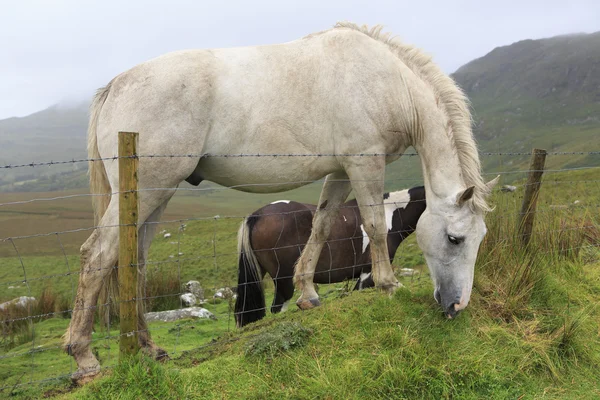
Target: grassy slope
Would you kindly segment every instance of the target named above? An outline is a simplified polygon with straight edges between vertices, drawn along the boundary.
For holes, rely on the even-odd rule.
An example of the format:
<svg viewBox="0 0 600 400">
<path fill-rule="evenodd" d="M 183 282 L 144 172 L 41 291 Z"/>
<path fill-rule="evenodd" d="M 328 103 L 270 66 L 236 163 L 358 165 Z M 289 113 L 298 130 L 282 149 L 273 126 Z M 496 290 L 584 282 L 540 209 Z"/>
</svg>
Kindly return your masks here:
<svg viewBox="0 0 600 400">
<path fill-rule="evenodd" d="M 582 300 L 599 301 L 597 288 L 583 287 L 571 296 L 573 305 L 559 316 L 562 322 L 547 330 L 538 328 L 536 319 L 517 319 L 509 323 L 474 306 L 455 321 L 445 321 L 431 298 L 431 286 L 424 280 L 409 290 L 401 290 L 391 300 L 373 291 L 355 293 L 308 313 L 297 311 L 267 319 L 241 333 L 228 336 L 209 349 L 189 353 L 168 367 L 171 375 L 157 380 L 144 376 L 153 387 L 138 385 L 130 368 L 125 368 L 73 394 L 72 398 L 99 398 L 109 396 L 132 399 L 143 394 L 152 395 L 170 385 L 173 389 L 165 398 L 464 398 L 594 398 L 600 395 L 596 367 L 599 361 L 597 329 L 598 310 L 585 311 L 585 318 L 579 318 L 582 307 L 576 304 Z M 275 335 L 290 322 L 297 322 L 312 332 L 307 344 L 296 349 L 275 352 L 271 358 L 268 354 L 248 355 L 249 346 L 266 339 L 267 345 L 278 346 L 280 341 L 264 337 L 266 332 Z M 581 272 L 596 283 L 599 277 L 597 265 Z M 303 341 L 292 332 L 290 343 Z M 564 329 L 576 329 L 575 333 L 565 335 Z"/>
<path fill-rule="evenodd" d="M 105 397 L 109 394 L 123 398 L 149 397 L 165 391 L 173 397 L 240 398 L 287 397 L 293 398 L 394 397 L 515 398 L 524 394 L 528 398 L 541 397 L 544 392 L 548 398 L 593 398 L 599 395 L 594 366 L 600 361 L 600 315 L 597 306 L 600 299 L 600 267 L 597 241 L 590 244 L 569 236 L 569 232 L 583 232 L 585 226 L 599 226 L 597 200 L 600 196 L 600 185 L 584 182 L 597 178 L 596 171 L 585 170 L 566 173 L 548 174 L 542 191 L 537 222 L 534 257 L 517 252 L 512 234 L 522 188 L 516 194 L 498 194 L 495 200 L 498 208 L 488 221 L 489 234 L 481 249 L 471 306 L 455 322 L 444 321 L 432 299 L 431 288 L 414 236 L 404 243 L 395 264 L 415 267 L 422 271 L 422 277 L 403 281 L 410 291 L 403 291 L 390 300 L 377 293 L 367 292 L 337 299 L 339 292 L 321 288 L 321 294 L 329 292 L 323 308 L 307 314 L 294 310 L 281 316 L 272 316 L 239 334 L 235 332 L 227 302 L 209 306 L 219 317 L 219 321 L 152 324 L 151 329 L 156 340 L 177 358 L 184 351 L 209 343 L 216 335 L 223 338 L 202 351 L 192 352 L 163 366 L 136 363 L 106 376 L 96 384 L 74 393 L 75 397 Z M 199 278 L 210 294 L 210 288 L 233 282 L 235 278 L 235 237 L 238 221 L 233 219 L 188 222 L 180 238 L 158 238 L 150 259 L 169 262 L 148 267 L 162 274 L 180 271 L 182 282 L 189 278 Z M 9 351 L 23 356 L 3 360 L 0 374 L 5 382 L 27 381 L 31 376 L 31 355 L 26 352 L 39 344 L 50 350 L 35 354 L 34 378 L 60 376 L 72 370 L 71 360 L 54 348 L 68 320 L 52 319 L 36 325 L 36 343 L 25 343 Z M 296 321 L 313 332 L 304 348 L 282 353 L 270 360 L 264 356 L 245 356 L 247 342 L 290 321 Z M 106 366 L 115 360 L 116 341 L 104 339 L 106 335 L 98 325 L 94 346 Z M 18 386 L 14 392 L 22 398 L 35 397 L 44 391 L 62 391 L 68 384 L 51 382 L 45 387 Z M 177 246 L 170 241 L 179 242 L 181 269 L 169 256 Z M 218 258 L 212 257 L 214 232 Z"/>
</svg>

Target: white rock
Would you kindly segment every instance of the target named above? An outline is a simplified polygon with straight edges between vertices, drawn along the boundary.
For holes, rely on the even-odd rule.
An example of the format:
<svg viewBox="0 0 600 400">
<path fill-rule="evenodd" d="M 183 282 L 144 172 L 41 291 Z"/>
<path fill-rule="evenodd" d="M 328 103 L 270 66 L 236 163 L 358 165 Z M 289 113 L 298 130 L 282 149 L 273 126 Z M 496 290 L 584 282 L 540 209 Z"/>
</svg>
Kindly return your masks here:
<svg viewBox="0 0 600 400">
<path fill-rule="evenodd" d="M 171 233 L 165 233 L 164 236 L 164 238 L 170 238 L 171 237 Z"/>
<path fill-rule="evenodd" d="M 195 295 L 191 293 L 185 293 L 180 296 L 180 298 L 183 304 L 187 307 L 193 306 L 196 305 L 197 301 L 197 299 Z"/>
<path fill-rule="evenodd" d="M 187 292 L 192 294 L 199 300 L 203 300 L 204 298 L 204 291 L 199 282 L 194 280 L 190 280 L 192 281 L 188 281 L 185 285 L 185 288 Z"/>
<path fill-rule="evenodd" d="M 146 313 L 145 317 L 148 322 L 160 321 L 165 322 L 170 322 L 178 320 L 187 318 L 210 319 L 215 320 L 217 319 L 215 315 L 209 311 L 201 307 L 190 307 L 181 309 L 158 312 L 154 312 Z"/>
<path fill-rule="evenodd" d="M 4 310 L 5 308 L 10 306 L 13 305 L 24 308 L 28 307 L 29 305 L 33 305 L 33 302 L 34 304 L 36 300 L 34 297 L 22 296 L 6 302 L 0 304 L 0 310 Z"/>
<path fill-rule="evenodd" d="M 234 298 L 234 292 L 229 288 L 219 288 L 215 293 L 213 297 L 215 298 L 222 299 L 227 299 Z"/>
<path fill-rule="evenodd" d="M 411 276 L 418 275 L 419 273 L 419 271 L 409 268 L 400 268 L 399 273 L 400 276 Z"/>
</svg>

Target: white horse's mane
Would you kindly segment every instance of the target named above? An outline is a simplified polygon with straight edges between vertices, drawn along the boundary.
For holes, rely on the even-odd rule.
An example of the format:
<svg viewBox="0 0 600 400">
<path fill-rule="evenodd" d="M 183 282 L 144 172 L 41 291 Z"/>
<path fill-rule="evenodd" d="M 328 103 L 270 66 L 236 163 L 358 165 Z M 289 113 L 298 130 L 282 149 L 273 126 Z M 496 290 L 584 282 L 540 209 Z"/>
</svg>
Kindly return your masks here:
<svg viewBox="0 0 600 400">
<path fill-rule="evenodd" d="M 415 47 L 403 43 L 396 37 L 388 33 L 382 32 L 383 26 L 377 25 L 370 28 L 366 25 L 360 26 L 350 22 L 338 22 L 333 29 L 351 29 L 362 33 L 376 40 L 385 44 L 420 78 L 430 86 L 442 111 L 447 117 L 447 127 L 446 131 L 450 137 L 458 156 L 463 175 L 463 179 L 467 187 L 475 186 L 475 191 L 471 205 L 474 211 L 485 212 L 492 210 L 485 200 L 490 191 L 481 176 L 481 166 L 475 140 L 472 133 L 471 124 L 472 123 L 468 99 L 458 85 L 433 62 L 430 56 Z"/>
</svg>

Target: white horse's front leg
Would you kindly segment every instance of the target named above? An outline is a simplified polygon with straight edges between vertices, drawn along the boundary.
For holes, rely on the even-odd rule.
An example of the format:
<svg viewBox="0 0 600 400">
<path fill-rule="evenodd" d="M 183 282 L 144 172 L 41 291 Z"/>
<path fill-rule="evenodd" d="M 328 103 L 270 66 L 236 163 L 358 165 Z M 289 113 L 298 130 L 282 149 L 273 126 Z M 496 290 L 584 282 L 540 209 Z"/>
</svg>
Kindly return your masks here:
<svg viewBox="0 0 600 400">
<path fill-rule="evenodd" d="M 295 281 L 298 288 L 302 293 L 296 303 L 300 309 L 310 309 L 320 304 L 313 282 L 314 272 L 324 244 L 328 238 L 330 233 L 331 223 L 338 214 L 340 206 L 344 203 L 351 190 L 351 186 L 347 175 L 342 172 L 329 174 L 325 181 L 321 194 L 317 210 L 313 219 L 311 234 L 305 247 L 295 267 Z"/>
<path fill-rule="evenodd" d="M 394 275 L 389 258 L 387 242 L 387 227 L 385 219 L 385 210 L 383 202 L 385 162 L 383 157 L 361 160 L 359 165 L 352 166 L 347 169 L 356 195 L 362 221 L 362 227 L 368 236 L 370 245 L 372 268 L 372 275 L 375 286 L 391 294 L 401 285 Z"/>
</svg>

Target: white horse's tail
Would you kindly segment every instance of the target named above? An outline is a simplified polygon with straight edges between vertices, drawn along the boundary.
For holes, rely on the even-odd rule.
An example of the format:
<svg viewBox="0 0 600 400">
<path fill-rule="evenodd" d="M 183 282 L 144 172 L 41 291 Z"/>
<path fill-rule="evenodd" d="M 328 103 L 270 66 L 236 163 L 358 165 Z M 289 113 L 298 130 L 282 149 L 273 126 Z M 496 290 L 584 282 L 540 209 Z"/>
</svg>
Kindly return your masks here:
<svg viewBox="0 0 600 400">
<path fill-rule="evenodd" d="M 97 225 L 108 207 L 111 196 L 111 189 L 103 162 L 99 153 L 97 139 L 97 125 L 100 113 L 110 91 L 110 82 L 107 86 L 98 90 L 94 98 L 90 107 L 90 116 L 88 128 L 88 140 L 87 144 L 89 164 L 89 169 L 90 191 L 92 195 L 92 202 L 94 213 L 95 226 Z"/>
<path fill-rule="evenodd" d="M 100 113 L 110 91 L 111 83 L 106 86 L 98 90 L 94 98 L 90 107 L 90 116 L 88 128 L 88 137 L 87 150 L 88 148 L 90 193 L 92 194 L 92 205 L 94 213 L 94 224 L 97 226 L 104 215 L 110 203 L 112 191 L 108 179 L 105 168 L 98 149 L 97 136 L 97 126 Z M 99 298 L 99 302 L 101 305 L 98 310 L 101 319 L 108 323 L 111 313 L 117 315 L 119 310 L 118 293 L 118 268 L 113 268 L 110 274 L 103 283 Z M 112 305 L 112 307 L 106 306 L 108 304 Z"/>
<path fill-rule="evenodd" d="M 235 306 L 235 313 L 236 325 L 240 328 L 252 322 L 262 319 L 266 314 L 264 292 L 262 284 L 262 278 L 261 267 L 252 248 L 250 237 L 254 223 L 258 217 L 254 216 L 250 216 L 245 218 L 240 227 L 238 233 L 238 244 L 239 264 L 237 296 Z"/>
</svg>

